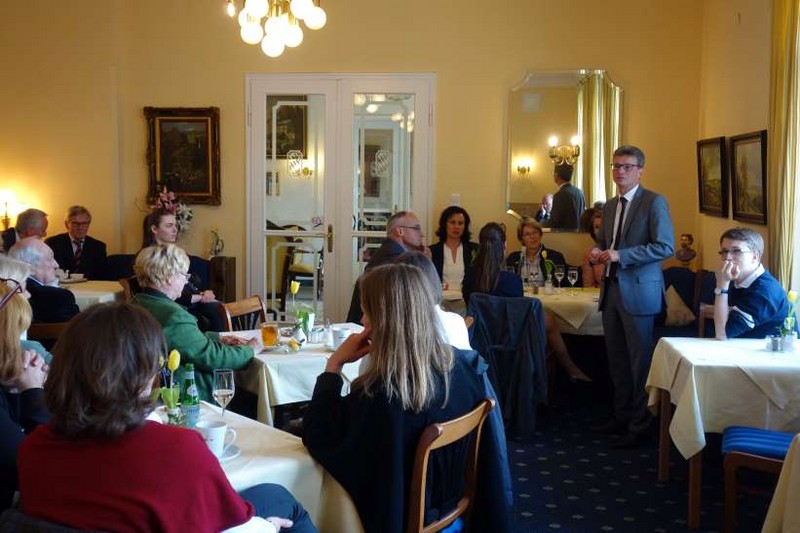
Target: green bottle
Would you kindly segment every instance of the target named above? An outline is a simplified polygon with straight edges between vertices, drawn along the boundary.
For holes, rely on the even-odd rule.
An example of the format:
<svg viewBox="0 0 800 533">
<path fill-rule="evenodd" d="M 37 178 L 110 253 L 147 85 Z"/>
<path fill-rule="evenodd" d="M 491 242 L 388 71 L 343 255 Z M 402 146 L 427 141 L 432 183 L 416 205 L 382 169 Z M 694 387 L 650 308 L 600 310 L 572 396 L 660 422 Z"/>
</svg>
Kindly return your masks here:
<svg viewBox="0 0 800 533">
<path fill-rule="evenodd" d="M 200 411 L 200 402 L 194 374 L 194 365 L 188 362 L 184 367 L 184 377 L 181 395 L 181 410 L 183 413 L 187 427 L 195 427 L 199 419 Z"/>
</svg>

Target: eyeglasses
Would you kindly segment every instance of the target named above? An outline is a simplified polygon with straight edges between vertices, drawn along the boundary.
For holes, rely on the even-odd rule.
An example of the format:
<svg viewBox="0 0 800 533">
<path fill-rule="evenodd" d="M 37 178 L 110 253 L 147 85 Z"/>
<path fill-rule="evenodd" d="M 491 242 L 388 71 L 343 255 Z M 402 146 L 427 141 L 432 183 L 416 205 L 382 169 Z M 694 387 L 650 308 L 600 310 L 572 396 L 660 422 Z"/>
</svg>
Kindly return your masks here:
<svg viewBox="0 0 800 533">
<path fill-rule="evenodd" d="M 422 227 L 419 225 L 411 226 L 407 226 L 401 225 L 398 227 L 414 230 L 420 232 L 422 231 Z"/>
<path fill-rule="evenodd" d="M 625 172 L 627 172 L 634 168 L 641 168 L 641 165 L 633 164 L 619 164 L 613 163 L 609 165 L 612 170 L 622 170 Z"/>
<path fill-rule="evenodd" d="M 22 294 L 23 292 L 21 283 L 14 279 L 0 278 L 0 280 L 12 289 L 0 299 L 0 309 L 3 309 L 10 299 L 17 293 Z"/>
<path fill-rule="evenodd" d="M 89 227 L 90 223 L 90 222 L 69 221 L 68 225 L 72 226 L 79 227 Z"/>
<path fill-rule="evenodd" d="M 753 250 L 744 250 L 736 248 L 728 250 L 723 248 L 718 252 L 721 257 L 726 257 L 730 254 L 734 257 L 739 257 L 743 254 L 753 252 Z"/>
</svg>

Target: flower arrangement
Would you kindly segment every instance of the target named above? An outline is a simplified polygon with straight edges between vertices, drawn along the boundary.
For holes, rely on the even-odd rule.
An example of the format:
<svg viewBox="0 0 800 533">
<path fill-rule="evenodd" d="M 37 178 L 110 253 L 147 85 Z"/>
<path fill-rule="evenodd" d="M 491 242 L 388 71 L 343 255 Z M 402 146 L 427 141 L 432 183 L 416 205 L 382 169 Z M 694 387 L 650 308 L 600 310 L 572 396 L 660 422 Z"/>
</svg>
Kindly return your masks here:
<svg viewBox="0 0 800 533">
<path fill-rule="evenodd" d="M 174 374 L 180 365 L 180 353 L 174 349 L 170 351 L 165 368 L 163 355 L 160 360 L 162 385 L 170 385 L 157 388 L 152 391 L 152 397 L 154 401 L 161 399 L 167 411 L 170 424 L 177 425 L 181 425 L 181 414 L 179 410 L 180 386 L 174 382 Z"/>
<path fill-rule="evenodd" d="M 300 281 L 292 281 L 290 284 L 290 291 L 292 295 L 292 304 L 297 320 L 297 326 L 301 328 L 306 336 L 308 336 L 310 330 L 313 326 L 313 318 L 315 314 L 314 310 L 311 306 L 302 303 L 298 305 L 295 301 L 295 296 L 299 290 L 300 286 Z"/>
<path fill-rule="evenodd" d="M 786 317 L 784 318 L 782 326 L 779 328 L 782 336 L 790 335 L 795 332 L 796 320 L 796 304 L 798 295 L 795 291 L 791 290 L 787 294 L 787 298 L 790 304 L 789 310 Z"/>
<path fill-rule="evenodd" d="M 551 278 L 552 274 L 555 264 L 552 260 L 547 259 L 547 251 L 542 249 L 541 256 L 544 261 L 544 264 L 548 279 Z"/>
<path fill-rule="evenodd" d="M 179 229 L 179 233 L 183 233 L 190 229 L 194 215 L 193 209 L 186 204 L 180 201 L 176 193 L 168 190 L 165 185 L 162 190 L 158 195 L 155 204 L 150 208 L 161 208 L 165 209 L 174 215 Z"/>
</svg>

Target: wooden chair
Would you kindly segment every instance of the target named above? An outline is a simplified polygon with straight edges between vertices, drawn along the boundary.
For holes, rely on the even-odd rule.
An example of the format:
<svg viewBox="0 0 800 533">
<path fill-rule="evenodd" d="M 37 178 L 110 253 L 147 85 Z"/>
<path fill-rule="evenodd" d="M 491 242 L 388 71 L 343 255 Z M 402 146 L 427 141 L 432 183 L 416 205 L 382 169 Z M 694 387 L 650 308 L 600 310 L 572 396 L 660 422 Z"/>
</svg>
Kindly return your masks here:
<svg viewBox="0 0 800 533">
<path fill-rule="evenodd" d="M 41 342 L 45 348 L 50 349 L 60 337 L 63 332 L 66 328 L 69 322 L 61 322 L 57 323 L 32 323 L 29 327 L 27 334 L 27 339 Z"/>
<path fill-rule="evenodd" d="M 496 404 L 493 399 L 485 398 L 472 411 L 460 417 L 447 422 L 431 424 L 423 432 L 418 442 L 413 469 L 408 512 L 408 533 L 430 533 L 442 530 L 468 511 L 475 497 L 477 478 L 478 458 L 483 421 Z M 441 448 L 468 436 L 475 431 L 475 437 L 471 442 L 467 451 L 463 494 L 454 510 L 425 527 L 425 499 L 428 462 L 431 451 Z"/>
<path fill-rule="evenodd" d="M 138 282 L 137 276 L 131 276 L 118 279 L 118 281 L 122 287 L 124 292 L 124 297 L 126 302 L 130 302 L 133 296 L 139 292 L 141 292 L 141 287 Z"/>
<path fill-rule="evenodd" d="M 737 480 L 737 473 L 740 468 L 745 468 L 779 475 L 792 440 L 796 434 L 765 429 L 738 426 L 732 426 L 725 429 L 723 433 L 722 450 L 724 457 L 724 516 L 723 533 L 730 533 L 734 530 L 736 521 L 736 499 L 739 489 L 751 492 L 765 492 L 754 488 L 740 485 Z"/>
<path fill-rule="evenodd" d="M 220 304 L 226 326 L 226 331 L 237 331 L 257 329 L 261 323 L 266 322 L 266 308 L 261 297 L 256 295 L 244 299 L 227 303 Z"/>
</svg>

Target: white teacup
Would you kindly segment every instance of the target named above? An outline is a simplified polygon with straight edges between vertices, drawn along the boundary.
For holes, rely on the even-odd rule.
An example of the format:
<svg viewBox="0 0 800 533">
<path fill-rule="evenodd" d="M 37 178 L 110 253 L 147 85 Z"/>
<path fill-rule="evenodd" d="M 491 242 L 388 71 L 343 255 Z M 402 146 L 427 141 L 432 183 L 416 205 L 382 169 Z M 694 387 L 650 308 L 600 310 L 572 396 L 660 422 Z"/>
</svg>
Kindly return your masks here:
<svg viewBox="0 0 800 533">
<path fill-rule="evenodd" d="M 74 280 L 83 280 L 84 278 L 84 274 L 82 273 L 72 273 L 69 275 L 69 279 Z"/>
<path fill-rule="evenodd" d="M 226 423 L 220 420 L 202 420 L 197 423 L 196 428 L 201 435 L 211 451 L 217 458 L 222 457 L 227 449 L 235 442 L 237 435 L 235 430 L 228 427 Z M 227 438 L 230 434 L 230 439 Z"/>
<path fill-rule="evenodd" d="M 342 327 L 333 327 L 331 331 L 332 331 L 332 347 L 337 350 L 341 345 L 353 332 L 351 329 Z"/>
</svg>

